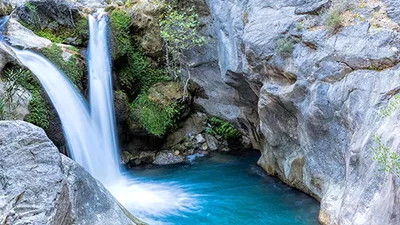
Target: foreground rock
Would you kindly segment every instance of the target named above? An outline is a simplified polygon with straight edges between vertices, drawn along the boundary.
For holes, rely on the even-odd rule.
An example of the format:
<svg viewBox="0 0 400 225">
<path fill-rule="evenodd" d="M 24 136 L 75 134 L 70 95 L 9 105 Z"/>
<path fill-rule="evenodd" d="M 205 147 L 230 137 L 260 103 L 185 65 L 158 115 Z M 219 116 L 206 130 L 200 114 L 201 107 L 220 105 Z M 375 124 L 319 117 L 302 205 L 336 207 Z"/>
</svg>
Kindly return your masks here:
<svg viewBox="0 0 400 225">
<path fill-rule="evenodd" d="M 47 137 L 42 129 L 21 121 L 0 121 L 0 224 L 50 224 L 55 225 L 84 224 L 91 225 L 118 224 L 122 225 L 135 224 L 142 224 L 121 206 L 106 189 L 80 166 L 71 160 L 59 154 L 57 149 Z"/>
</svg>

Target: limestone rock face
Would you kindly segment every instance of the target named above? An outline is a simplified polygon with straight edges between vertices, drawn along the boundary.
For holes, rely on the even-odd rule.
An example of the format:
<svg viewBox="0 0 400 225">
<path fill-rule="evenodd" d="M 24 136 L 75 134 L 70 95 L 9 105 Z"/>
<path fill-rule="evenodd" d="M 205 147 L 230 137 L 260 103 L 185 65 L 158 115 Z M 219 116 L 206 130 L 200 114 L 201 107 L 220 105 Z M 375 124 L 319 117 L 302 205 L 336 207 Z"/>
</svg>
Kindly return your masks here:
<svg viewBox="0 0 400 225">
<path fill-rule="evenodd" d="M 40 37 L 35 34 L 30 30 L 21 25 L 21 24 L 14 19 L 9 19 L 9 20 L 6 25 L 7 27 L 6 26 L 7 31 L 5 35 L 5 39 L 13 46 L 17 46 L 21 47 L 25 49 L 37 49 L 35 50 L 41 49 L 47 47 L 51 45 L 51 41 L 48 40 Z"/>
<path fill-rule="evenodd" d="M 20 121 L 0 121 L 0 220 L 2 224 L 50 224 L 55 225 L 84 224 L 92 225 L 115 224 L 125 225 L 130 224 L 140 224 L 133 216 L 128 213 L 100 183 L 93 178 L 80 166 L 71 160 L 59 154 L 57 149 L 54 145 L 46 136 L 43 130 L 28 123 Z"/>
<path fill-rule="evenodd" d="M 376 145 L 372 138 L 376 134 L 381 137 L 383 143 L 393 151 L 399 152 L 398 110 L 393 110 L 391 116 L 381 117 L 379 112 L 386 109 L 391 102 L 396 102 L 395 95 L 400 91 L 400 59 L 399 55 L 400 41 L 397 25 L 383 26 L 377 29 L 372 19 L 350 21 L 336 33 L 330 33 L 323 27 L 319 13 L 329 2 L 324 0 L 272 1 L 207 0 L 212 28 L 210 45 L 218 50 L 217 64 L 211 65 L 212 57 L 203 53 L 204 63 L 199 62 L 193 79 L 204 87 L 205 97 L 194 100 L 211 114 L 225 118 L 230 115 L 244 127 L 249 127 L 249 135 L 260 147 L 262 155 L 258 163 L 271 175 L 276 175 L 285 182 L 308 193 L 321 201 L 320 222 L 327 225 L 347 225 L 400 224 L 399 179 L 391 174 L 377 172 L 379 166 L 371 158 L 370 147 Z M 397 1 L 375 1 L 371 9 L 369 4 L 359 11 L 371 12 L 378 10 L 384 21 L 390 21 L 389 17 L 396 21 Z M 278 44 L 280 40 L 289 41 L 294 45 L 289 55 L 279 55 Z M 228 95 L 234 102 L 222 101 Z M 255 116 L 251 113 L 255 109 Z"/>
</svg>

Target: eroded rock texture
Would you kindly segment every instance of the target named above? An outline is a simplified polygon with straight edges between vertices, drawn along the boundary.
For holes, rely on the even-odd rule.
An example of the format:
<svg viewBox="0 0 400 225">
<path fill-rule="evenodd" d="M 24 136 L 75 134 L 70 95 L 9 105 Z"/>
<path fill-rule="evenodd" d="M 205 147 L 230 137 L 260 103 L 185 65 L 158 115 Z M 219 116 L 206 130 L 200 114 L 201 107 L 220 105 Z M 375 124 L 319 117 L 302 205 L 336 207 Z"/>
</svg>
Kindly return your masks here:
<svg viewBox="0 0 400 225">
<path fill-rule="evenodd" d="M 85 224 L 89 225 L 119 224 L 123 225 L 134 224 L 141 224 L 120 205 L 106 189 L 80 166 L 68 158 L 59 154 L 57 149 L 47 137 L 42 129 L 28 123 L 20 121 L 0 121 L 0 223 L 5 225 L 12 224 L 49 224 L 56 225 Z"/>
<path fill-rule="evenodd" d="M 233 0 L 207 0 L 209 15 L 203 16 L 212 24 L 213 30 L 204 29 L 211 39 L 209 60 L 194 67 L 194 80 L 204 87 L 207 97 L 195 100 L 208 112 L 239 121 L 246 121 L 249 133 L 262 152 L 262 156 L 258 162 L 268 173 L 279 177 L 288 184 L 298 188 L 321 200 L 320 223 L 333 225 L 378 224 L 400 224 L 399 181 L 397 177 L 387 173 L 379 173 L 376 161 L 371 159 L 370 147 L 375 145 L 371 138 L 376 134 L 381 136 L 383 143 L 393 151 L 399 152 L 398 110 L 394 110 L 390 117 L 380 117 L 379 112 L 395 100 L 393 96 L 400 91 L 399 44 L 397 1 L 365 1 L 366 7 L 354 11 L 352 15 L 365 13 L 366 19 L 351 21 L 335 33 L 328 32 L 322 25 L 320 14 L 323 8 L 329 6 L 329 0 L 300 0 L 295 1 L 279 0 L 270 1 L 252 0 L 245 1 Z M 294 47 L 283 55 L 278 42 L 291 42 Z M 377 14 L 381 16 L 383 23 L 367 16 Z M 211 82 L 210 89 L 201 82 Z M 257 113 L 247 113 L 254 109 Z M 226 96 L 232 97 L 225 101 Z"/>
</svg>

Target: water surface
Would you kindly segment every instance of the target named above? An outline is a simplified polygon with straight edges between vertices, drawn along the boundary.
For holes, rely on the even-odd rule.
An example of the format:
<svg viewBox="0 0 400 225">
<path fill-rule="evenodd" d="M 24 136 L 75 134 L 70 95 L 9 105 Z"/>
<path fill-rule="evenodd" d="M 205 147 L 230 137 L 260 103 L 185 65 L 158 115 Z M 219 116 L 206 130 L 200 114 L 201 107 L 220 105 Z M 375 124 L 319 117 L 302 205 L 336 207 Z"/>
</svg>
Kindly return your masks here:
<svg viewBox="0 0 400 225">
<path fill-rule="evenodd" d="M 139 190 L 131 190 L 130 193 L 136 193 L 135 196 L 126 196 L 127 201 L 133 204 L 126 207 L 140 218 L 151 224 L 179 224 L 198 225 L 207 224 L 230 225 L 234 224 L 271 225 L 318 225 L 317 219 L 319 206 L 317 201 L 306 195 L 285 185 L 277 179 L 267 176 L 256 164 L 259 155 L 254 153 L 237 156 L 217 154 L 207 158 L 197 159 L 190 164 L 162 167 L 152 167 L 144 169 L 135 169 L 125 174 Z"/>
</svg>

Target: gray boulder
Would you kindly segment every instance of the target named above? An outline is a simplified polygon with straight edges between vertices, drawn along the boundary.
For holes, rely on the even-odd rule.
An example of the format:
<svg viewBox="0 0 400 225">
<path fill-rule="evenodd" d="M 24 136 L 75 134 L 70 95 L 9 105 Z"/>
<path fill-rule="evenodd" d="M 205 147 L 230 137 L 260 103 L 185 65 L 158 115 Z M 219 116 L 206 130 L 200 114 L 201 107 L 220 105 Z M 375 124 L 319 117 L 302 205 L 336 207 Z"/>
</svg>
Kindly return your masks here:
<svg viewBox="0 0 400 225">
<path fill-rule="evenodd" d="M 123 225 L 132 224 L 143 224 L 125 210 L 106 189 L 80 166 L 71 160 L 59 154 L 57 149 L 47 137 L 42 129 L 22 121 L 0 121 L 0 224 L 47 224 L 62 225 L 77 224 L 82 225 L 86 224 L 90 225 L 119 224 Z"/>
<path fill-rule="evenodd" d="M 6 25 L 6 29 L 7 31 L 4 36 L 7 41 L 13 46 L 17 46 L 21 47 L 25 49 L 34 49 L 38 50 L 43 48 L 48 47 L 52 44 L 51 41 L 48 40 L 40 37 L 35 34 L 30 30 L 21 25 L 17 20 L 10 18 L 7 23 Z"/>
</svg>

